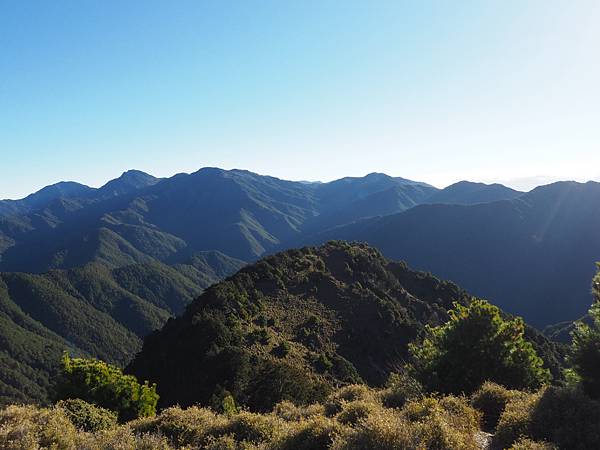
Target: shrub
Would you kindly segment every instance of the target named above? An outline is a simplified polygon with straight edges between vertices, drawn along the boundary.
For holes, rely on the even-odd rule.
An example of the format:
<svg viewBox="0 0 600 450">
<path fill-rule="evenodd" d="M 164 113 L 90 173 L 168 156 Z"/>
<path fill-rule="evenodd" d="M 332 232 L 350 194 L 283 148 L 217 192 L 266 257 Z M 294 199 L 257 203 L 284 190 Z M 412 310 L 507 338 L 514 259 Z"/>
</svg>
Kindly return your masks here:
<svg viewBox="0 0 600 450">
<path fill-rule="evenodd" d="M 75 449 L 77 430 L 61 409 L 51 408 L 39 408 L 32 406 L 10 406 L 0 411 L 0 448 L 10 450 L 25 450 L 42 448 L 57 449 Z"/>
<path fill-rule="evenodd" d="M 467 307 L 455 302 L 453 310 L 449 311 L 450 320 L 443 325 L 434 328 L 428 327 L 428 334 L 421 344 L 410 344 L 409 349 L 414 362 L 413 371 L 417 378 L 430 390 L 446 393 L 471 393 L 487 380 L 493 381 L 515 389 L 539 387 L 550 379 L 550 372 L 543 367 L 543 362 L 537 355 L 533 347 L 524 337 L 524 324 L 521 318 L 506 320 L 502 318 L 500 309 L 483 300 L 475 299 Z"/>
<path fill-rule="evenodd" d="M 289 401 L 283 401 L 274 406 L 273 412 L 275 415 L 287 421 L 297 421 L 319 415 L 324 415 L 325 409 L 320 403 L 304 406 L 297 406 Z"/>
<path fill-rule="evenodd" d="M 386 407 L 397 408 L 401 408 L 409 400 L 419 399 L 423 394 L 423 389 L 421 385 L 417 380 L 406 373 L 392 373 L 388 379 L 386 385 L 386 389 L 381 392 L 381 398 L 383 403 Z"/>
<path fill-rule="evenodd" d="M 112 411 L 86 402 L 80 399 L 70 399 L 57 402 L 57 407 L 61 409 L 74 426 L 83 431 L 93 432 L 112 428 L 117 425 L 117 415 Z"/>
<path fill-rule="evenodd" d="M 513 445 L 509 450 L 558 450 L 558 448 L 551 444 L 544 442 L 534 441 L 530 439 L 526 438 L 522 438 Z"/>
<path fill-rule="evenodd" d="M 374 394 L 372 390 L 365 385 L 357 384 L 353 384 L 341 388 L 329 395 L 324 404 L 325 414 L 328 416 L 334 416 L 342 410 L 344 403 L 362 400 L 372 401 L 374 398 Z"/>
<path fill-rule="evenodd" d="M 227 423 L 226 417 L 218 415 L 209 409 L 197 407 L 191 407 L 186 409 L 182 409 L 178 407 L 172 407 L 163 411 L 158 415 L 154 417 L 139 419 L 131 424 L 132 429 L 137 433 L 151 433 L 163 435 L 176 445 L 194 445 L 198 446 L 203 443 L 208 435 L 218 429 L 222 429 Z"/>
<path fill-rule="evenodd" d="M 532 412 L 543 392 L 543 390 L 533 394 L 525 394 L 517 396 L 509 401 L 501 415 L 496 428 L 496 432 L 494 438 L 494 444 L 500 448 L 508 448 L 522 437 L 529 436 L 531 428 L 531 418 Z"/>
<path fill-rule="evenodd" d="M 281 450 L 325 450 L 331 448 L 336 437 L 342 433 L 343 426 L 338 423 L 334 420 L 321 416 L 315 416 L 307 420 L 302 421 L 298 423 L 283 437 L 279 441 L 275 443 L 274 448 Z"/>
<path fill-rule="evenodd" d="M 392 409 L 377 409 L 356 424 L 353 428 L 349 428 L 336 439 L 334 448 L 347 450 L 373 448 L 389 450 L 413 448 L 444 449 L 479 449 L 478 444 L 475 438 L 475 434 L 478 430 L 479 414 L 469 406 L 464 398 L 452 397 L 441 399 L 431 397 L 409 402 L 402 410 Z"/>
<path fill-rule="evenodd" d="M 531 413 L 531 424 L 529 436 L 537 440 L 542 440 L 554 443 L 560 448 L 577 449 L 588 449 L 597 447 L 600 440 L 600 402 L 591 399 L 578 389 L 550 387 L 544 391 Z"/>
<path fill-rule="evenodd" d="M 80 433 L 77 437 L 77 450 L 173 450 L 166 438 L 158 434 L 149 434 L 145 433 L 141 434 L 135 433 L 126 425 L 114 429 L 101 431 L 93 434 L 87 433 Z"/>
<path fill-rule="evenodd" d="M 56 386 L 57 400 L 74 399 L 78 398 L 116 412 L 120 421 L 125 421 L 141 417 L 150 416 L 155 414 L 158 397 L 155 384 L 151 386 L 147 383 L 140 385 L 133 375 L 124 375 L 120 369 L 116 367 L 95 359 L 71 358 L 65 353 L 62 363 L 62 371 Z"/>
<path fill-rule="evenodd" d="M 504 410 L 507 403 L 519 393 L 519 391 L 509 390 L 495 383 L 490 382 L 486 382 L 471 396 L 471 405 L 483 414 L 483 425 L 485 430 L 490 432 L 494 431 L 501 415 Z"/>
<path fill-rule="evenodd" d="M 593 324 L 589 325 L 581 321 L 577 323 L 572 335 L 573 340 L 570 361 L 574 370 L 580 378 L 583 387 L 586 393 L 593 398 L 600 399 L 600 273 L 594 278 L 593 289 L 594 295 L 596 300 L 589 312 Z"/>
<path fill-rule="evenodd" d="M 380 410 L 361 421 L 356 427 L 347 429 L 335 439 L 334 444 L 332 448 L 336 450 L 358 450 L 369 449 L 390 450 L 404 450 L 408 448 L 418 448 L 413 431 L 409 423 L 396 412 L 391 410 Z"/>
<path fill-rule="evenodd" d="M 372 401 L 357 400 L 356 401 L 344 403 L 341 410 L 335 418 L 342 424 L 355 425 L 360 420 L 365 418 L 371 414 L 381 407 Z"/>
<path fill-rule="evenodd" d="M 244 411 L 230 418 L 229 422 L 225 424 L 219 429 L 215 429 L 214 433 L 218 435 L 231 435 L 238 441 L 246 441 L 256 443 L 269 442 L 281 436 L 286 427 L 286 423 L 276 416 L 268 414 L 257 414 Z"/>
<path fill-rule="evenodd" d="M 572 388 L 549 387 L 534 394 L 522 394 L 516 397 L 508 403 L 501 417 L 497 427 L 495 442 L 503 448 L 509 447 L 520 438 L 524 437 L 539 441 L 544 441 L 554 444 L 560 448 L 567 448 L 572 450 L 595 448 L 600 440 L 600 402 L 591 399 L 579 390 Z"/>
</svg>

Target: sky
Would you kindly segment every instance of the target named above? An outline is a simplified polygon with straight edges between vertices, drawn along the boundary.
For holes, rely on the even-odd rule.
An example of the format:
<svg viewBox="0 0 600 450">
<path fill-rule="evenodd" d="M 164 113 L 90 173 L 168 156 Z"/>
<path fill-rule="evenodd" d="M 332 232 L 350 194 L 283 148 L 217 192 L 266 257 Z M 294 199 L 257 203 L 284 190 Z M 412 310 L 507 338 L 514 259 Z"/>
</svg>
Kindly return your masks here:
<svg viewBox="0 0 600 450">
<path fill-rule="evenodd" d="M 0 198 L 17 198 L 60 180 L 74 180 L 96 187 L 134 167 L 160 177 L 208 166 L 245 169 L 286 179 L 323 181 L 378 172 L 428 182 L 439 187 L 461 180 L 501 182 L 524 190 L 559 179 L 600 180 L 600 4 L 597 0 L 383 1 L 325 0 L 255 1 L 57 0 L 51 1 L 1 0 L 0 11 Z"/>
</svg>

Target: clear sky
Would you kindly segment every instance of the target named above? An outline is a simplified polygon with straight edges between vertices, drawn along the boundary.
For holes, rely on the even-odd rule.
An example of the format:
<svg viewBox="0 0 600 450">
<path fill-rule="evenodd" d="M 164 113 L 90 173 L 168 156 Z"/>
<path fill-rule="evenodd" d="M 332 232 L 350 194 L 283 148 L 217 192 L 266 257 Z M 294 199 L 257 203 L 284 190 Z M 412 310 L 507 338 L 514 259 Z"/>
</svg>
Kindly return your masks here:
<svg viewBox="0 0 600 450">
<path fill-rule="evenodd" d="M 160 176 L 194 171 L 203 166 L 246 169 L 287 179 L 325 180 L 377 171 L 443 186 L 461 179 L 504 182 L 522 188 L 559 178 L 583 180 L 600 178 L 600 0 L 383 1 L 371 0 L 210 1 L 2 0 L 0 10 L 0 198 L 16 198 L 59 180 L 76 180 L 95 187 L 133 167 Z"/>
</svg>

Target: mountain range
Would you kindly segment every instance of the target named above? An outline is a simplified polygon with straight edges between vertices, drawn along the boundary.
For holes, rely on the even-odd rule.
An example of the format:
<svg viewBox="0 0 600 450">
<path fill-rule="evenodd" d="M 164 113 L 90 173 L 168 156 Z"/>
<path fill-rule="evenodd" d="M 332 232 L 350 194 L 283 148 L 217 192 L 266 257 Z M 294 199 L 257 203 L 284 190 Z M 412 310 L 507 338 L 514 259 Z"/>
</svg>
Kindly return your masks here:
<svg viewBox="0 0 600 450">
<path fill-rule="evenodd" d="M 398 213 L 428 201 L 476 203 L 485 198 L 512 198 L 519 193 L 508 188 L 464 182 L 441 191 L 427 184 L 375 173 L 359 178 L 350 177 L 327 183 L 290 182 L 245 171 L 206 168 L 192 174 L 182 174 L 160 180 L 138 171 L 129 171 L 97 190 L 73 183 L 61 183 L 46 188 L 21 200 L 0 202 L 0 271 L 42 272 L 56 268 L 73 268 L 98 260 L 109 266 L 116 267 L 131 263 L 159 260 L 168 263 L 181 262 L 197 251 L 216 250 L 235 258 L 251 262 L 266 253 L 282 249 L 304 236 L 369 217 Z"/>
<path fill-rule="evenodd" d="M 455 282 L 472 293 L 482 297 L 540 327 L 583 317 L 590 303 L 589 286 L 600 251 L 599 183 L 558 183 L 522 193 L 500 185 L 460 182 L 441 190 L 425 183 L 375 173 L 323 183 L 292 182 L 246 171 L 205 168 L 193 173 L 160 179 L 139 171 L 129 171 L 98 189 L 66 181 L 45 188 L 21 200 L 0 200 L 0 398 L 6 401 L 46 400 L 48 386 L 62 351 L 100 357 L 123 367 L 141 347 L 142 338 L 185 311 L 186 306 L 209 286 L 265 256 L 287 249 L 339 239 L 368 242 L 388 257 Z"/>
<path fill-rule="evenodd" d="M 441 277 L 452 280 L 475 294 L 489 299 L 509 312 L 521 315 L 531 324 L 541 326 L 578 318 L 584 315 L 591 302 L 590 281 L 595 272 L 595 263 L 600 256 L 600 183 L 561 182 L 537 188 L 514 199 L 471 205 L 421 205 L 399 214 L 365 220 L 324 232 L 320 236 L 311 238 L 310 242 L 325 242 L 331 238 L 364 241 L 378 248 L 388 257 L 405 260 L 415 268 L 430 271 Z"/>
</svg>

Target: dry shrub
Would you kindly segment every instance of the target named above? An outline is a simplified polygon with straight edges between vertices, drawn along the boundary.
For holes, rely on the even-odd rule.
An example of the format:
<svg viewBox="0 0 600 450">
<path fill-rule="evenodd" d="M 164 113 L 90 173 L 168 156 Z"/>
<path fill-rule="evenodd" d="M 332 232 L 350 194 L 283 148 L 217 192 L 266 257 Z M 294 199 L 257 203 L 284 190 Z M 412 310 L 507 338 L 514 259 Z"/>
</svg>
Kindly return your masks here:
<svg viewBox="0 0 600 450">
<path fill-rule="evenodd" d="M 480 413 L 471 407 L 464 397 L 447 396 L 441 398 L 427 397 L 417 401 L 410 401 L 401 412 L 412 424 L 413 432 L 416 437 L 415 442 L 428 448 L 449 449 L 459 448 L 464 449 L 479 448 L 474 435 L 479 431 Z"/>
<path fill-rule="evenodd" d="M 246 441 L 252 443 L 260 443 L 273 441 L 282 437 L 289 428 L 288 424 L 280 418 L 271 414 L 260 414 L 243 411 L 231 417 L 229 421 L 220 427 L 210 433 L 217 437 L 221 435 L 231 435 L 238 441 Z"/>
<path fill-rule="evenodd" d="M 53 408 L 38 408 L 34 406 L 10 406 L 0 411 L 0 448 L 7 450 L 27 450 L 41 448 L 76 449 L 76 442 L 77 430 L 61 409 Z"/>
<path fill-rule="evenodd" d="M 325 415 L 331 417 L 339 413 L 343 408 L 343 404 L 359 400 L 375 402 L 375 393 L 367 386 L 359 384 L 353 384 L 341 388 L 329 395 L 324 403 Z"/>
<path fill-rule="evenodd" d="M 307 420 L 303 420 L 293 425 L 289 432 L 273 445 L 273 448 L 279 450 L 327 450 L 332 446 L 336 438 L 344 432 L 346 428 L 333 419 L 321 416 L 314 416 Z"/>
<path fill-rule="evenodd" d="M 342 410 L 337 414 L 336 418 L 341 424 L 354 425 L 371 414 L 375 411 L 381 408 L 381 406 L 372 401 L 357 400 L 355 401 L 342 403 Z"/>
<path fill-rule="evenodd" d="M 253 443 L 245 442 L 240 442 L 236 441 L 235 437 L 231 435 L 216 436 L 209 436 L 206 443 L 200 448 L 207 450 L 257 450 L 263 447 L 259 447 Z"/>
<path fill-rule="evenodd" d="M 478 449 L 478 445 L 475 439 L 475 434 L 479 429 L 479 413 L 469 406 L 465 398 L 451 397 L 439 399 L 431 397 L 409 402 L 402 410 L 390 409 L 381 409 L 373 411 L 370 415 L 359 421 L 355 427 L 347 431 L 336 440 L 335 448 L 341 450 L 363 449 L 367 448 L 390 449 Z"/>
<path fill-rule="evenodd" d="M 324 414 L 325 409 L 322 404 L 317 403 L 305 406 L 298 406 L 291 402 L 286 400 L 276 404 L 273 410 L 273 414 L 287 421 L 300 421 L 300 420 Z"/>
<path fill-rule="evenodd" d="M 127 424 L 114 429 L 101 431 L 96 433 L 79 433 L 77 440 L 77 450 L 173 450 L 166 438 L 158 434 L 135 433 Z"/>
<path fill-rule="evenodd" d="M 227 424 L 227 420 L 225 416 L 215 414 L 214 412 L 207 408 L 193 407 L 182 409 L 178 407 L 173 407 L 165 410 L 155 417 L 140 419 L 131 423 L 132 429 L 138 433 L 154 433 L 162 435 L 168 438 L 175 445 L 200 445 L 209 434 L 213 433 L 215 429 L 221 429 Z"/>
<path fill-rule="evenodd" d="M 558 450 L 558 447 L 548 443 L 535 441 L 526 438 L 522 438 L 513 445 L 509 450 Z"/>
<path fill-rule="evenodd" d="M 386 383 L 386 387 L 380 394 L 382 402 L 386 407 L 393 408 L 402 408 L 407 401 L 419 399 L 423 396 L 423 389 L 421 384 L 414 378 L 404 373 L 392 373 Z"/>
<path fill-rule="evenodd" d="M 415 444 L 410 424 L 396 412 L 392 410 L 380 410 L 361 421 L 357 427 L 348 429 L 336 439 L 332 448 L 335 450 L 359 450 L 375 448 L 382 450 L 404 450 L 408 448 L 418 448 Z"/>
<path fill-rule="evenodd" d="M 531 425 L 531 414 L 544 391 L 543 389 L 538 392 L 531 394 L 523 394 L 515 397 L 508 402 L 498 422 L 494 439 L 494 444 L 500 448 L 508 448 L 521 438 L 529 436 Z"/>
<path fill-rule="evenodd" d="M 471 399 L 471 405 L 483 414 L 483 426 L 486 431 L 493 432 L 497 425 L 500 417 L 508 402 L 516 396 L 521 394 L 520 391 L 510 390 L 502 386 L 492 382 L 485 382 L 477 391 L 472 394 Z"/>
</svg>

